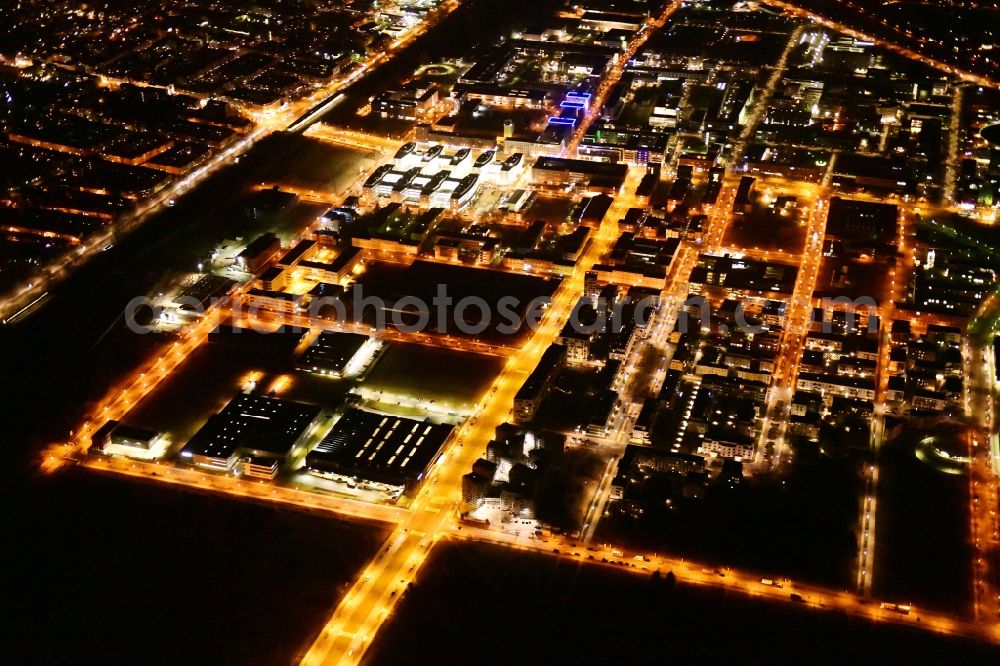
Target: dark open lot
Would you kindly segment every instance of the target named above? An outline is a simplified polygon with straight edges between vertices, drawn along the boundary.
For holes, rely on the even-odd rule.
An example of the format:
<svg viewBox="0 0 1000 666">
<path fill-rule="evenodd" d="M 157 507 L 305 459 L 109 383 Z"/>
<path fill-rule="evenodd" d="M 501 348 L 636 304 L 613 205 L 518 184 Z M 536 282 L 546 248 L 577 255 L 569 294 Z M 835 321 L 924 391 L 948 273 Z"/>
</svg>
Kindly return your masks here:
<svg viewBox="0 0 1000 666">
<path fill-rule="evenodd" d="M 904 278 L 902 268 L 894 268 L 882 262 L 868 262 L 830 257 L 824 257 L 821 263 L 816 287 L 817 291 L 837 296 L 845 296 L 852 299 L 872 298 L 877 302 L 883 302 L 891 298 L 892 271 L 899 271 L 901 283 Z"/>
<path fill-rule="evenodd" d="M 73 470 L 33 482 L 20 495 L 26 505 L 6 521 L 5 559 L 17 555 L 4 565 L 4 604 L 11 612 L 5 621 L 4 662 L 14 664 L 125 663 L 140 664 L 287 664 L 308 647 L 356 571 L 374 554 L 385 535 L 381 527 L 338 522 L 325 515 L 313 515 Z"/>
<path fill-rule="evenodd" d="M 453 350 L 448 348 L 396 343 L 391 345 L 376 363 L 362 387 L 370 392 L 383 391 L 392 396 L 419 396 L 422 400 L 433 402 L 432 410 L 441 412 L 455 409 L 462 413 L 472 408 L 492 383 L 503 368 L 503 358 Z"/>
<path fill-rule="evenodd" d="M 918 460 L 913 452 L 918 435 L 911 431 L 883 444 L 880 453 L 875 539 L 874 593 L 882 598 L 926 606 L 967 616 L 972 612 L 972 548 L 970 542 L 968 511 L 969 499 L 969 482 L 967 476 L 945 474 Z"/>
<path fill-rule="evenodd" d="M 526 338 L 534 321 L 543 313 L 543 307 L 559 285 L 559 279 L 418 260 L 401 271 L 398 266 L 370 262 L 358 280 L 364 298 L 386 308 L 383 318 L 385 326 L 401 323 L 406 327 L 457 337 L 512 345 Z M 379 312 L 373 304 L 361 311 L 364 322 L 374 325 L 378 323 Z M 421 327 L 415 303 L 420 303 L 427 319 Z M 392 314 L 397 302 L 404 314 Z"/>
<path fill-rule="evenodd" d="M 1000 657 L 998 648 L 891 625 L 881 625 L 840 615 L 730 594 L 719 590 L 655 581 L 649 576 L 575 563 L 543 555 L 473 543 L 443 543 L 430 559 L 425 573 L 407 594 L 364 660 L 371 665 L 411 663 L 458 664 L 644 664 L 648 663 L 831 664 L 924 664 L 993 663 Z"/>
<path fill-rule="evenodd" d="M 802 252 L 806 238 L 805 227 L 803 221 L 804 211 L 798 208 L 790 208 L 783 211 L 763 205 L 759 196 L 755 201 L 751 212 L 742 216 L 737 216 L 727 228 L 724 243 L 731 246 L 758 249 L 764 251 L 775 251 L 797 254 Z"/>
</svg>

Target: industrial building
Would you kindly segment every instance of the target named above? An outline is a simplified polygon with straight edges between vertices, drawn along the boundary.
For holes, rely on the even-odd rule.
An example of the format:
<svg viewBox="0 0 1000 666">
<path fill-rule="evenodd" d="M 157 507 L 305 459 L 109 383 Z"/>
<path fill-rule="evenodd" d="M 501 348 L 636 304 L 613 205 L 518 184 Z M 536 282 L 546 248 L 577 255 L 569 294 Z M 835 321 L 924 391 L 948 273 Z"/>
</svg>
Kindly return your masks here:
<svg viewBox="0 0 1000 666">
<path fill-rule="evenodd" d="M 219 413 L 212 416 L 182 449 L 180 455 L 182 460 L 206 469 L 225 472 L 232 471 L 240 458 L 255 458 L 257 466 L 262 459 L 284 462 L 297 446 L 306 440 L 321 412 L 319 407 L 261 395 L 240 393 Z"/>
<path fill-rule="evenodd" d="M 315 342 L 307 348 L 297 364 L 298 369 L 308 372 L 335 377 L 340 377 L 357 374 L 372 361 L 382 343 L 362 334 L 333 331 L 325 331 L 319 335 Z"/>
<path fill-rule="evenodd" d="M 106 424 L 96 431 L 91 438 L 91 445 L 89 452 L 93 454 L 118 455 L 143 459 L 154 459 L 160 457 L 165 451 L 165 441 L 157 431 L 150 429 L 136 427 L 123 424 L 115 420 L 109 420 Z"/>
<path fill-rule="evenodd" d="M 437 458 L 452 431 L 453 426 L 350 408 L 337 422 L 332 429 L 306 457 L 306 467 L 312 473 L 352 485 L 362 483 L 371 488 L 390 492 L 396 496 L 404 492 L 413 493 Z"/>
<path fill-rule="evenodd" d="M 236 264 L 240 269 L 252 274 L 256 274 L 274 258 L 280 250 L 280 241 L 274 233 L 267 233 L 258 237 L 248 245 L 236 258 Z"/>
</svg>

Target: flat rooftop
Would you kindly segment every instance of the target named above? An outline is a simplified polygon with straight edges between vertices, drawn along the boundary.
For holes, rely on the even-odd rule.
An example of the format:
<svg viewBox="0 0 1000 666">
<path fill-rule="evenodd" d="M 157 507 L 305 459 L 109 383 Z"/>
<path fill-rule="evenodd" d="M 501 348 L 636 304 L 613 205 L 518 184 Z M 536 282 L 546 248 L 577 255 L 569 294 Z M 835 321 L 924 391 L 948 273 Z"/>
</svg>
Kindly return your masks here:
<svg viewBox="0 0 1000 666">
<path fill-rule="evenodd" d="M 229 278 L 212 274 L 206 274 L 199 277 L 196 281 L 180 290 L 175 300 L 185 308 L 205 307 L 213 297 L 220 297 L 227 292 L 236 282 Z"/>
<path fill-rule="evenodd" d="M 614 163 L 543 156 L 537 159 L 532 168 L 543 170 L 575 173 L 593 176 L 600 176 L 620 178 L 624 180 L 628 170 L 627 165 Z"/>
<path fill-rule="evenodd" d="M 354 356 L 358 353 L 369 337 L 361 334 L 347 332 L 327 331 L 320 334 L 316 340 L 304 353 L 298 364 L 299 369 L 314 372 L 329 372 L 340 375 Z"/>
<path fill-rule="evenodd" d="M 413 486 L 421 480 L 427 469 L 436 458 L 452 430 L 452 426 L 351 408 L 337 422 L 332 429 L 306 458 L 307 467 L 319 471 L 330 472 L 385 484 Z"/>
<path fill-rule="evenodd" d="M 238 393 L 220 413 L 212 416 L 182 449 L 181 457 L 201 456 L 226 459 L 241 449 L 253 455 L 287 456 L 291 449 L 320 414 L 321 409 L 317 406 L 283 400 L 269 396 Z"/>
</svg>

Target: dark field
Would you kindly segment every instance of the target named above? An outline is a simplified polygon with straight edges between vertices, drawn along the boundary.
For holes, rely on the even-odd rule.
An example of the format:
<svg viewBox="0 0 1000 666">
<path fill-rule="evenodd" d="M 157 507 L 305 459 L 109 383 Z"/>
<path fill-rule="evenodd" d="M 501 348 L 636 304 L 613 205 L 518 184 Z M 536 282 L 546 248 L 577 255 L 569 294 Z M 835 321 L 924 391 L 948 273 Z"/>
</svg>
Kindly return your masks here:
<svg viewBox="0 0 1000 666">
<path fill-rule="evenodd" d="M 4 565 L 4 604 L 11 612 L 5 621 L 4 662 L 12 664 L 288 664 L 304 651 L 337 602 L 345 584 L 378 547 L 385 535 L 379 527 L 344 523 L 322 517 L 72 470 L 54 478 L 36 480 L 21 496 L 32 505 L 13 517 L 13 538 L 4 541 L 19 550 L 13 565 Z"/>
<path fill-rule="evenodd" d="M 903 268 L 895 269 L 883 263 L 842 260 L 826 257 L 821 261 L 816 290 L 836 296 L 845 296 L 852 299 L 871 298 L 878 302 L 883 302 L 891 298 L 891 289 L 892 271 L 899 270 L 901 282 L 903 278 Z"/>
<path fill-rule="evenodd" d="M 994 647 L 890 625 L 879 625 L 833 613 L 819 612 L 703 588 L 652 581 L 651 577 L 570 562 L 548 556 L 472 543 L 443 543 L 428 562 L 425 575 L 419 578 L 366 656 L 367 664 L 383 665 L 409 663 L 460 664 L 649 664 L 653 663 L 826 664 L 925 664 L 996 663 L 1000 652 Z"/>
<path fill-rule="evenodd" d="M 514 345 L 525 339 L 559 285 L 557 279 L 419 260 L 404 268 L 379 262 L 370 262 L 358 280 L 364 299 L 382 299 L 364 307 L 362 314 L 363 322 L 375 326 L 390 325 L 488 343 Z M 425 319 L 422 324 L 416 306 L 419 302 Z M 380 313 L 375 304 L 384 309 Z"/>
<path fill-rule="evenodd" d="M 880 456 L 875 538 L 876 542 L 873 585 L 875 594 L 883 598 L 926 606 L 963 615 L 972 614 L 972 549 L 969 540 L 968 498 L 969 484 L 967 476 L 944 474 L 918 460 L 914 454 L 914 436 L 905 435 L 882 445 Z"/>
<path fill-rule="evenodd" d="M 727 228 L 724 243 L 731 246 L 751 248 L 763 251 L 776 251 L 797 254 L 802 252 L 806 239 L 805 227 L 802 219 L 804 211 L 797 208 L 789 209 L 782 214 L 761 204 L 758 200 L 749 214 L 735 217 Z"/>
<path fill-rule="evenodd" d="M 435 411 L 455 411 L 462 413 L 471 409 L 489 387 L 503 368 L 503 358 L 443 348 L 411 344 L 394 343 L 390 345 L 371 371 L 361 388 L 371 392 L 385 391 L 387 400 L 391 401 L 393 396 L 411 397 L 434 403 L 430 408 Z"/>
</svg>

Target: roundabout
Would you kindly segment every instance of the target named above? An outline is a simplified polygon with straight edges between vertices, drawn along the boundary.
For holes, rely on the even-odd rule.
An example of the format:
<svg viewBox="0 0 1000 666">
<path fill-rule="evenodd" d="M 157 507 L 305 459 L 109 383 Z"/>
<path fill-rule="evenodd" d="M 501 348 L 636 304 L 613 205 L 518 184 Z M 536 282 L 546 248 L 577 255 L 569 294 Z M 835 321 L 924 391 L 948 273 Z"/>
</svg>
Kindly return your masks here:
<svg viewBox="0 0 1000 666">
<path fill-rule="evenodd" d="M 456 73 L 457 69 L 453 65 L 446 63 L 435 63 L 422 66 L 413 75 L 417 77 L 440 78 L 450 76 Z"/>
<path fill-rule="evenodd" d="M 937 435 L 929 435 L 922 438 L 917 442 L 914 453 L 918 460 L 943 473 L 956 475 L 965 473 L 971 461 L 963 447 L 963 443 L 960 437 L 948 437 Z"/>
<path fill-rule="evenodd" d="M 993 148 L 1000 148 L 1000 122 L 983 128 L 980 132 L 980 136 L 990 144 Z"/>
</svg>

